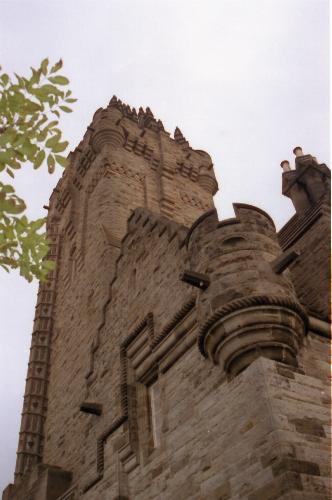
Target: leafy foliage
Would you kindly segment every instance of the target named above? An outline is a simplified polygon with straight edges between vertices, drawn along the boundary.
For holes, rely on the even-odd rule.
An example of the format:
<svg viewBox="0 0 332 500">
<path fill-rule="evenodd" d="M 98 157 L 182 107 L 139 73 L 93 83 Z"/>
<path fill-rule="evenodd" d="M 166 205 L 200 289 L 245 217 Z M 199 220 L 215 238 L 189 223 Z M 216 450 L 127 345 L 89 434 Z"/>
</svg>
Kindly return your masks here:
<svg viewBox="0 0 332 500">
<path fill-rule="evenodd" d="M 62 139 L 62 133 L 58 126 L 61 112 L 69 113 L 73 110 L 66 104 L 77 101 L 66 88 L 70 81 L 64 76 L 56 74 L 62 67 L 62 59 L 50 68 L 48 59 L 44 59 L 38 69 L 31 68 L 31 78 L 26 78 L 15 74 L 15 82 L 5 73 L 0 73 L 0 173 L 15 178 L 15 171 L 28 162 L 37 170 L 46 161 L 49 173 L 53 173 L 57 164 L 65 168 L 68 159 L 62 155 L 69 143 Z M 46 258 L 49 249 L 45 234 L 40 233 L 45 224 L 45 218 L 30 222 L 23 213 L 26 208 L 25 202 L 15 194 L 14 186 L 0 182 L 0 265 L 7 271 L 16 268 L 20 269 L 20 274 L 30 281 L 35 277 L 42 280 L 46 278 L 49 271 L 54 267 L 54 263 Z"/>
</svg>

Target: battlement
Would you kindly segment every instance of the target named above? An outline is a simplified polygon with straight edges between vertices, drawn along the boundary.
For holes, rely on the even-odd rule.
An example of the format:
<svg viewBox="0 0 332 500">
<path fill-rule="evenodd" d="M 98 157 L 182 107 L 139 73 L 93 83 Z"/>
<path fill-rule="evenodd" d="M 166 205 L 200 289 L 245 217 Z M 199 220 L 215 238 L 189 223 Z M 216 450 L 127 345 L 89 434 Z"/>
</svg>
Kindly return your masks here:
<svg viewBox="0 0 332 500">
<path fill-rule="evenodd" d="M 172 137 L 170 132 L 165 130 L 163 123 L 160 119 L 156 119 L 149 106 L 144 111 L 144 108 L 140 106 L 138 111 L 133 107 L 123 102 L 114 95 L 106 108 L 99 108 L 94 114 L 92 121 L 88 127 L 82 140 L 74 150 L 73 152 L 69 153 L 69 159 L 77 152 L 82 152 L 82 147 L 86 139 L 91 137 L 91 132 L 94 132 L 95 127 L 98 126 L 99 121 L 109 118 L 116 117 L 116 125 L 119 125 L 122 120 L 129 120 L 139 129 L 138 132 L 143 136 L 148 130 L 158 134 L 161 132 L 171 140 L 190 152 L 196 152 L 202 156 L 204 156 L 212 163 L 210 156 L 205 152 L 201 150 L 194 150 L 191 146 L 178 127 L 176 127 Z"/>
<path fill-rule="evenodd" d="M 176 220 L 188 227 L 202 212 L 213 207 L 213 196 L 218 188 L 214 173 L 211 157 L 203 150 L 193 150 L 177 126 L 173 138 L 165 130 L 161 121 L 154 118 L 152 111 L 148 108 L 137 111 L 113 96 L 108 106 L 97 110 L 81 142 L 68 156 L 69 163 L 51 196 L 49 206 L 49 220 L 62 220 L 67 206 L 74 205 L 78 207 L 86 196 L 90 196 L 103 176 L 118 178 L 121 176 L 140 181 L 140 186 L 135 190 L 137 194 L 141 193 L 140 199 L 131 208 L 142 207 Z M 71 219 L 75 219 L 73 213 Z"/>
<path fill-rule="evenodd" d="M 297 300 L 296 295 L 288 274 L 284 273 L 291 258 L 282 254 L 277 238 L 274 222 L 267 213 L 257 207 L 245 204 L 234 203 L 234 210 L 236 217 L 219 222 L 216 211 L 212 210 L 201 216 L 190 229 L 186 241 L 192 268 L 187 274 L 198 274 L 206 285 L 200 288 L 197 304 L 198 316 L 200 327 L 198 342 L 201 353 L 232 376 L 236 375 L 263 353 L 267 357 L 296 366 L 296 358 L 306 327 L 306 315 Z"/>
</svg>

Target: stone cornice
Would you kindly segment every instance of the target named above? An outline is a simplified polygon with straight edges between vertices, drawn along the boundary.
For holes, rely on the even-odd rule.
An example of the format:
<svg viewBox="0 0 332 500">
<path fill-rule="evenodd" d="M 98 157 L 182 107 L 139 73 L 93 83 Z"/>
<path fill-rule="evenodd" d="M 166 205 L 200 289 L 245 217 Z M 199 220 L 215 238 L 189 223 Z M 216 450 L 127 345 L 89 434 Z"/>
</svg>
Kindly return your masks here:
<svg viewBox="0 0 332 500">
<path fill-rule="evenodd" d="M 290 309 L 300 316 L 307 332 L 308 324 L 308 320 L 307 315 L 304 310 L 300 305 L 300 304 L 289 298 L 264 295 L 254 295 L 238 299 L 232 301 L 215 311 L 201 326 L 198 337 L 198 346 L 200 351 L 204 357 L 207 357 L 207 353 L 205 352 L 204 343 L 206 335 L 213 324 L 235 311 L 257 306 L 281 306 Z"/>
</svg>

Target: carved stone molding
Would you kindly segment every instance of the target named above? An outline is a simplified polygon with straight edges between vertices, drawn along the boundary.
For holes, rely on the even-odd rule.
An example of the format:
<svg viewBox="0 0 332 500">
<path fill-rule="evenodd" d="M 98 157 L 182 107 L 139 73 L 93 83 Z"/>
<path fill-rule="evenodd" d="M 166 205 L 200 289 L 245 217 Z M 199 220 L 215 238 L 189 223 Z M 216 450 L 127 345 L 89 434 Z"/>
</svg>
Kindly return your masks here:
<svg viewBox="0 0 332 500">
<path fill-rule="evenodd" d="M 57 202 L 55 206 L 56 211 L 60 214 L 62 214 L 69 203 L 71 199 L 71 195 L 69 189 L 65 188 L 61 193 L 60 192 L 57 198 Z"/>
<path fill-rule="evenodd" d="M 144 142 L 140 141 L 137 137 L 130 135 L 128 135 L 125 142 L 124 147 L 127 151 L 132 152 L 139 156 L 143 156 L 145 159 L 149 160 L 151 159 L 154 152 L 152 148 L 151 148 Z"/>
<path fill-rule="evenodd" d="M 204 190 L 213 195 L 217 192 L 218 188 L 217 182 L 211 176 L 207 175 L 199 175 L 198 182 L 199 184 Z"/>
<path fill-rule="evenodd" d="M 100 153 L 105 145 L 110 145 L 114 148 L 120 147 L 124 144 L 125 136 L 123 131 L 121 127 L 115 125 L 113 122 L 106 119 L 107 120 L 100 120 L 97 125 L 94 133 L 91 139 L 91 145 L 93 149 L 96 153 Z"/>
<path fill-rule="evenodd" d="M 213 195 L 218 191 L 218 185 L 216 180 L 215 177 L 212 164 L 209 167 L 205 166 L 201 166 L 199 175 L 198 179 L 198 183 L 199 183 L 201 187 L 209 193 Z"/>
<path fill-rule="evenodd" d="M 86 192 L 91 195 L 98 183 L 101 178 L 110 178 L 114 175 L 117 175 L 129 178 L 138 182 L 143 183 L 145 176 L 141 173 L 134 170 L 127 166 L 121 165 L 114 161 L 110 161 L 107 159 L 105 159 L 102 165 L 97 172 L 92 178 L 90 182 L 86 188 Z"/>
<path fill-rule="evenodd" d="M 198 196 L 194 196 L 190 195 L 183 191 L 181 191 L 180 194 L 181 200 L 193 206 L 202 210 L 207 210 L 212 207 L 211 206 L 210 204 L 206 203 L 203 202 Z"/>
<path fill-rule="evenodd" d="M 189 301 L 184 304 L 165 326 L 158 335 L 154 335 L 153 316 L 150 312 L 122 342 L 120 350 L 121 380 L 121 413 L 98 437 L 96 445 L 96 470 L 92 477 L 87 478 L 85 482 L 81 487 L 81 494 L 84 494 L 99 482 L 104 477 L 104 449 L 107 439 L 125 424 L 125 441 L 118 450 L 121 466 L 126 474 L 139 464 L 136 439 L 131 436 L 131 427 L 136 422 L 130 422 L 131 418 L 130 410 L 128 370 L 130 369 L 136 381 L 145 384 L 150 383 L 159 367 L 162 374 L 168 370 L 196 341 L 195 331 L 196 319 L 192 317 L 196 300 L 192 297 Z"/>
<path fill-rule="evenodd" d="M 109 178 L 114 174 L 126 177 L 142 183 L 144 182 L 144 174 L 140 172 L 134 170 L 127 166 L 118 164 L 117 162 L 112 161 L 111 163 L 105 160 L 104 167 L 105 168 L 104 173 L 104 177 Z"/>
<path fill-rule="evenodd" d="M 56 304 L 58 265 L 54 271 L 50 272 L 46 282 L 40 283 L 37 302 L 28 369 L 24 399 L 15 475 L 15 481 L 20 480 L 31 468 L 42 460 L 44 435 L 44 423 L 47 411 L 47 395 L 50 365 L 50 358 L 53 329 L 54 312 Z M 61 239 L 58 226 L 54 224 L 48 224 L 47 234 L 52 242 L 48 259 L 58 262 L 60 257 L 61 245 Z"/>
<path fill-rule="evenodd" d="M 235 300 L 217 310 L 201 327 L 198 338 L 198 344 L 201 353 L 228 373 L 232 375 L 236 375 L 245 368 L 256 358 L 261 355 L 279 361 L 296 366 L 296 356 L 303 337 L 307 330 L 307 315 L 299 304 L 287 297 L 259 296 L 251 296 Z"/>
<path fill-rule="evenodd" d="M 87 146 L 82 152 L 78 161 L 77 167 L 77 171 L 80 176 L 83 177 L 85 176 L 91 165 L 95 159 L 96 158 L 96 154 L 95 153 L 90 146 Z"/>
<path fill-rule="evenodd" d="M 182 175 L 183 177 L 188 178 L 194 182 L 197 182 L 199 174 L 198 168 L 196 167 L 192 164 L 187 161 L 178 161 L 177 164 L 176 168 L 176 172 Z"/>
</svg>

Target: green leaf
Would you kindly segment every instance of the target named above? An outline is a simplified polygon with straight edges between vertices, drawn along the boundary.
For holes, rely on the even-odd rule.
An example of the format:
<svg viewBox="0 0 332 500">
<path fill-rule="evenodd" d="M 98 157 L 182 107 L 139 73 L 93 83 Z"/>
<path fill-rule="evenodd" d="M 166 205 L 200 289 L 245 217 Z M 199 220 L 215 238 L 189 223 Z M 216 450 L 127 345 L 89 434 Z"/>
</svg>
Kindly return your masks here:
<svg viewBox="0 0 332 500">
<path fill-rule="evenodd" d="M 2 83 L 3 81 L 3 85 L 5 86 L 8 84 L 9 80 L 9 78 L 8 74 L 3 74 L 2 76 L 1 74 L 1 78 L 0 76 Z"/>
<path fill-rule="evenodd" d="M 46 141 L 45 140 L 47 136 L 48 132 L 48 130 L 47 129 L 43 129 L 36 137 L 36 139 L 40 142 Z"/>
<path fill-rule="evenodd" d="M 0 135 L 0 145 L 4 145 L 12 143 L 15 139 L 16 138 L 16 134 L 15 130 L 12 129 L 14 128 L 9 127 L 5 132 Z"/>
<path fill-rule="evenodd" d="M 59 71 L 62 66 L 62 59 L 51 67 L 47 58 L 42 61 L 39 69 L 32 68 L 28 78 L 17 74 L 13 82 L 8 74 L 0 74 L 0 170 L 13 177 L 15 170 L 22 167 L 25 162 L 30 162 L 35 169 L 40 167 L 46 159 L 49 172 L 53 172 L 57 163 L 64 167 L 70 162 L 61 154 L 69 144 L 62 138 L 62 132 L 57 119 L 62 111 L 69 113 L 73 110 L 65 105 L 77 101 L 71 95 L 71 91 L 63 88 L 70 82 L 65 76 L 52 74 Z M 44 225 L 44 219 L 30 222 L 23 214 L 26 208 L 25 202 L 16 195 L 13 187 L 0 181 L 0 267 L 8 270 L 17 268 L 22 276 L 30 281 L 35 277 L 44 281 L 56 264 L 48 257 L 49 247 L 45 234 L 40 234 Z M 46 76 L 40 84 L 42 75 Z"/>
<path fill-rule="evenodd" d="M 68 145 L 68 141 L 65 141 L 61 143 L 60 142 L 53 147 L 52 150 L 53 153 L 58 153 L 62 152 L 66 149 Z"/>
<path fill-rule="evenodd" d="M 69 79 L 63 76 L 57 75 L 58 76 L 50 77 L 48 79 L 49 81 L 54 84 L 61 85 L 65 85 L 69 84 Z"/>
<path fill-rule="evenodd" d="M 28 139 L 26 139 L 22 145 L 21 148 L 21 152 L 25 155 L 26 155 L 29 160 L 36 154 L 37 150 L 37 146 L 34 144 Z"/>
<path fill-rule="evenodd" d="M 25 84 L 24 82 L 24 78 L 20 77 L 18 74 L 14 73 L 14 74 L 17 79 L 18 83 L 18 87 L 20 88 L 24 88 Z"/>
<path fill-rule="evenodd" d="M 32 222 L 31 222 L 30 226 L 32 230 L 36 231 L 40 229 L 45 223 L 45 218 L 40 218 L 42 219 L 38 219 Z"/>
<path fill-rule="evenodd" d="M 57 121 L 53 121 L 49 122 L 47 126 L 44 128 L 48 130 L 51 129 L 56 126 L 59 122 Z"/>
<path fill-rule="evenodd" d="M 15 192 L 14 188 L 10 185 L 5 185 L 1 183 L 0 184 L 0 194 L 1 192 L 8 193 L 13 193 Z"/>
<path fill-rule="evenodd" d="M 27 113 L 32 113 L 37 111 L 41 111 L 41 106 L 38 104 L 32 101 L 27 100 L 26 103 L 24 111 L 29 112 Z"/>
<path fill-rule="evenodd" d="M 49 62 L 48 58 L 45 58 L 41 63 L 41 64 L 40 68 L 42 73 L 44 74 L 42 75 L 46 75 L 47 74 L 47 70 Z"/>
<path fill-rule="evenodd" d="M 9 214 L 17 214 L 21 213 L 25 210 L 26 206 L 23 200 L 20 200 L 19 198 L 11 196 L 10 198 L 5 198 L 4 200 L 1 196 L 0 201 L 0 211 Z"/>
<path fill-rule="evenodd" d="M 62 67 L 63 63 L 62 59 L 61 59 L 56 63 L 55 64 L 52 68 L 51 67 L 50 73 L 54 73 L 58 71 Z"/>
<path fill-rule="evenodd" d="M 53 173 L 55 169 L 55 161 L 54 157 L 50 154 L 49 153 L 47 160 L 48 169 L 49 173 Z"/>
<path fill-rule="evenodd" d="M 67 113 L 71 113 L 72 111 L 72 109 L 66 106 L 59 106 L 59 108 L 63 111 Z"/>
<path fill-rule="evenodd" d="M 19 169 L 21 168 L 21 164 L 14 158 L 9 160 L 7 161 L 9 162 L 7 162 L 10 167 L 14 169 Z"/>
<path fill-rule="evenodd" d="M 36 155 L 34 163 L 34 169 L 36 169 L 40 167 L 44 160 L 46 155 L 44 150 L 40 150 L 38 154 Z"/>
<path fill-rule="evenodd" d="M 34 84 L 38 84 L 40 80 L 41 75 L 41 71 L 40 69 L 37 71 L 33 68 L 32 67 L 30 68 L 32 72 L 32 77 L 30 79 L 30 86 L 33 86 Z"/>
<path fill-rule="evenodd" d="M 45 146 L 49 148 L 52 148 L 56 146 L 60 139 L 60 134 L 56 134 L 50 138 L 46 141 Z"/>
<path fill-rule="evenodd" d="M 43 262 L 43 266 L 46 270 L 51 271 L 55 269 L 55 262 L 50 260 L 46 260 Z"/>
<path fill-rule="evenodd" d="M 0 162 L 6 164 L 12 157 L 12 151 L 13 150 L 9 149 L 6 151 L 1 151 L 0 154 Z"/>
<path fill-rule="evenodd" d="M 48 120 L 48 117 L 44 114 L 38 116 L 41 116 L 41 119 L 36 123 L 36 127 L 40 127 L 43 124 Z"/>
<path fill-rule="evenodd" d="M 40 87 L 38 91 L 35 91 L 36 95 L 41 94 L 45 95 L 43 96 L 47 96 L 50 94 L 59 95 L 63 95 L 63 92 L 53 85 L 49 84 L 45 84 Z"/>
<path fill-rule="evenodd" d="M 8 97 L 8 103 L 12 111 L 23 111 L 20 109 L 24 104 L 25 102 L 24 95 L 19 92 L 14 93 L 16 94 L 10 95 Z"/>
<path fill-rule="evenodd" d="M 55 155 L 55 159 L 59 165 L 60 165 L 65 168 L 66 167 L 68 166 L 69 162 L 69 160 L 68 159 L 64 157 L 59 155 Z"/>
</svg>

